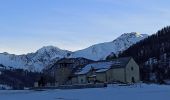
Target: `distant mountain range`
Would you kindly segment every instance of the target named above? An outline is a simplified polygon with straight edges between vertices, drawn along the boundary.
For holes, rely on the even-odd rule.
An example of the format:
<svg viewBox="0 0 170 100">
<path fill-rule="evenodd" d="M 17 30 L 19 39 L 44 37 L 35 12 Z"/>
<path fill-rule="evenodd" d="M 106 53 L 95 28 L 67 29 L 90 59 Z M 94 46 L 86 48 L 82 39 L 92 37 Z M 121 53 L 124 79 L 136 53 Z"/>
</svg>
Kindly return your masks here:
<svg viewBox="0 0 170 100">
<path fill-rule="evenodd" d="M 5 53 L 0 53 L 0 64 L 4 65 L 5 66 L 17 68 L 21 68 L 26 69 L 32 71 L 40 71 L 46 66 L 60 59 L 65 57 L 72 58 L 82 57 L 93 60 L 101 60 L 105 59 L 108 55 L 112 53 L 117 54 L 120 52 L 122 52 L 127 49 L 134 44 L 142 40 L 149 36 L 145 34 L 139 34 L 135 32 L 131 32 L 133 33 L 127 33 L 123 34 L 119 37 L 113 41 L 109 42 L 102 43 L 94 45 L 84 49 L 73 52 L 67 50 L 63 50 L 59 48 L 52 46 L 46 46 L 38 50 L 34 53 L 30 53 L 25 55 L 17 55 Z"/>
</svg>

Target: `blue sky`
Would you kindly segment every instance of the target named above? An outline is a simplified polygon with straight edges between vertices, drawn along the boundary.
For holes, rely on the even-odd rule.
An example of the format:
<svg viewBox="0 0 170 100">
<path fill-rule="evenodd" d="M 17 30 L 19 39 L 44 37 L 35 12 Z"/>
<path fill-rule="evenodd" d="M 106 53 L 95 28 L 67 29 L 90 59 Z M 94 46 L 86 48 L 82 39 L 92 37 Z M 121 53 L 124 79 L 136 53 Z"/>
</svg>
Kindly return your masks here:
<svg viewBox="0 0 170 100">
<path fill-rule="evenodd" d="M 115 40 L 114 39 L 124 33 L 133 32 L 137 32 L 145 34 L 152 34 L 163 27 L 169 25 L 170 15 L 170 0 L 0 0 L 0 37 L 1 35 L 0 44 L 0 52 L 6 52 L 18 54 L 21 54 L 35 51 L 43 46 L 52 45 L 56 46 L 63 49 L 73 50 L 71 51 L 82 49 L 87 47 L 93 44 Z"/>
</svg>

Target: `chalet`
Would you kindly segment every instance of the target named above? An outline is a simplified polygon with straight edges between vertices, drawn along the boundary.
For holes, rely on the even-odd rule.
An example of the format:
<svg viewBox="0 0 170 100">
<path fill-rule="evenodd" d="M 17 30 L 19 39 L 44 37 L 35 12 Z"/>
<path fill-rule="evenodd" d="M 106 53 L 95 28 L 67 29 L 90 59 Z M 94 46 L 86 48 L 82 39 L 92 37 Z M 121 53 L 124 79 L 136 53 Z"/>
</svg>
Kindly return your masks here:
<svg viewBox="0 0 170 100">
<path fill-rule="evenodd" d="M 72 82 L 74 84 L 79 84 L 96 83 L 108 83 L 117 82 L 128 83 L 132 83 L 139 82 L 140 80 L 139 66 L 138 65 L 134 60 L 133 58 L 129 57 L 125 57 L 123 58 L 119 58 L 112 61 L 100 61 L 92 63 L 87 65 L 77 72 L 75 73 L 75 77 L 73 77 Z M 75 81 L 76 80 L 78 81 Z"/>
</svg>

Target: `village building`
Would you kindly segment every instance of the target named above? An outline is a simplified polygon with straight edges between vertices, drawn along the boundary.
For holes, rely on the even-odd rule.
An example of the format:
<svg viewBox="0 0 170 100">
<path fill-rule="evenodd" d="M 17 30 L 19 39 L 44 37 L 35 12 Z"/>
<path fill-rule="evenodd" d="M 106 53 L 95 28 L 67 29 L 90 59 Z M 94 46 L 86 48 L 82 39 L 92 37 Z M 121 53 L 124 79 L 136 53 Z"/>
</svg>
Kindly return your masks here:
<svg viewBox="0 0 170 100">
<path fill-rule="evenodd" d="M 93 61 L 83 58 L 64 58 L 58 61 L 52 66 L 51 65 L 50 69 L 46 70 L 45 73 L 55 78 L 55 86 L 64 85 L 69 85 L 74 84 L 72 85 L 83 84 L 87 84 L 106 83 L 111 83 L 115 82 L 126 83 L 135 83 L 140 81 L 140 77 L 139 66 L 134 60 L 133 58 L 129 57 L 125 57 L 121 58 L 115 59 L 111 61 L 102 60 L 104 61 Z"/>
<path fill-rule="evenodd" d="M 82 58 L 64 58 L 57 61 L 57 62 L 48 67 L 48 69 L 46 69 L 45 68 L 44 73 L 54 78 L 54 81 L 55 85 L 59 85 L 70 84 L 69 81 L 70 80 L 72 79 L 74 72 L 80 69 L 87 64 L 92 63 L 93 61 L 88 59 Z"/>
<path fill-rule="evenodd" d="M 83 69 L 75 73 L 75 78 L 74 76 L 72 84 L 80 84 L 97 83 L 111 83 L 115 82 L 128 83 L 132 83 L 139 82 L 140 80 L 139 66 L 138 65 L 134 60 L 133 58 L 129 57 L 125 57 L 123 58 L 119 58 L 112 61 L 101 61 L 95 62 L 91 64 L 86 65 Z M 77 82 L 75 81 L 76 79 L 77 77 Z"/>
</svg>

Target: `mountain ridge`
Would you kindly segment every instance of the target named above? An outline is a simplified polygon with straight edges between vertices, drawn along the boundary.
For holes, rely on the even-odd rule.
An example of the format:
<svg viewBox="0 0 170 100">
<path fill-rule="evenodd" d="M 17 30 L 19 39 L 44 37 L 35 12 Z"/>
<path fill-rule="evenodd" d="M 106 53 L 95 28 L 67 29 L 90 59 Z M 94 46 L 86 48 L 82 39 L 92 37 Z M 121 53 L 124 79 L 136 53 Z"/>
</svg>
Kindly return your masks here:
<svg viewBox="0 0 170 100">
<path fill-rule="evenodd" d="M 93 45 L 87 48 L 80 50 L 77 51 L 72 54 L 71 57 L 81 57 L 88 58 L 94 60 L 102 60 L 106 58 L 110 53 L 112 53 L 119 54 L 117 53 L 121 52 L 129 47 L 134 44 L 147 37 L 149 36 L 145 34 L 141 34 L 134 32 L 130 32 L 132 33 L 125 33 L 120 36 L 116 39 L 110 42 L 106 42 Z M 92 55 L 94 56 L 91 56 Z"/>
<path fill-rule="evenodd" d="M 57 47 L 51 46 L 45 46 L 33 53 L 29 53 L 20 55 L 10 54 L 6 52 L 4 53 L 0 53 L 0 64 L 2 64 L 6 66 L 10 66 L 16 68 L 23 68 L 32 71 L 40 71 L 46 66 L 49 64 L 58 60 L 65 57 L 72 58 L 82 57 L 93 60 L 102 60 L 106 58 L 109 54 L 113 52 L 116 54 L 126 49 L 137 42 L 147 37 L 149 35 L 139 34 L 135 32 L 131 32 L 133 33 L 126 33 L 121 35 L 121 36 L 114 40 L 110 42 L 106 42 L 93 45 L 84 49 L 72 52 L 72 51 L 67 50 L 63 50 Z"/>
</svg>

